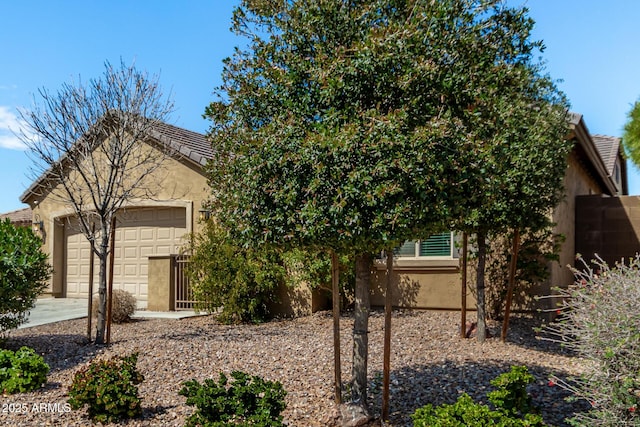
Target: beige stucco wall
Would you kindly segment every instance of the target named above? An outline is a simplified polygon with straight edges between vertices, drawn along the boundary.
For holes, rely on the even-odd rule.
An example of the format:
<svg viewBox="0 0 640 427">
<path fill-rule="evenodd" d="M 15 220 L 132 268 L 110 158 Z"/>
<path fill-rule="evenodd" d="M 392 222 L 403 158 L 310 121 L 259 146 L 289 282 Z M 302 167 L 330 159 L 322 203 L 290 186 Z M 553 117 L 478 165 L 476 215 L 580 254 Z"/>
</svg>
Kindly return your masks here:
<svg viewBox="0 0 640 427">
<path fill-rule="evenodd" d="M 149 257 L 148 278 L 149 283 L 148 292 L 147 309 L 151 311 L 173 311 L 175 307 L 175 290 L 173 278 L 172 256 L 153 256 Z"/>
<path fill-rule="evenodd" d="M 306 316 L 320 310 L 326 310 L 331 308 L 331 297 L 330 293 L 320 289 L 310 287 L 309 285 L 302 283 L 293 287 L 282 284 L 277 291 L 277 300 L 268 307 L 271 314 L 277 317 L 293 317 Z"/>
<path fill-rule="evenodd" d="M 459 310 L 461 306 L 462 292 L 461 277 L 458 259 L 442 260 L 412 260 L 397 258 L 394 261 L 392 284 L 392 306 L 399 308 L 410 308 Z M 386 266 L 381 262 L 377 262 L 372 275 L 371 306 L 383 306 L 385 302 Z M 475 299 L 467 290 L 467 309 L 475 309 Z"/>
<path fill-rule="evenodd" d="M 187 218 L 187 232 L 199 231 L 201 227 L 199 220 L 199 212 L 203 200 L 206 200 L 209 194 L 207 182 L 201 167 L 186 159 L 181 160 L 171 157 L 165 157 L 161 163 L 161 167 L 156 170 L 151 178 L 146 181 L 145 186 L 153 196 L 148 198 L 137 197 L 127 202 L 124 207 L 128 209 L 147 207 L 181 207 L 186 210 Z M 55 296 L 64 296 L 65 256 L 64 230 L 66 217 L 73 216 L 74 212 L 69 203 L 65 203 L 61 195 L 65 195 L 61 184 L 56 188 L 43 194 L 32 193 L 26 201 L 32 208 L 34 218 L 40 218 L 44 224 L 44 239 L 43 249 L 49 256 L 54 272 L 47 292 Z M 150 150 L 159 151 L 148 145 L 144 145 Z"/>
<path fill-rule="evenodd" d="M 550 263 L 550 278 L 535 291 L 540 295 L 553 295 L 553 287 L 565 287 L 572 283 L 574 279 L 573 272 L 566 266 L 575 264 L 575 220 L 576 197 L 580 195 L 600 194 L 603 190 L 589 174 L 573 151 L 568 160 L 567 170 L 563 181 L 564 193 L 564 198 L 553 213 L 552 219 L 555 224 L 555 233 L 564 235 L 565 239 L 562 245 L 559 261 Z M 543 309 L 552 309 L 555 305 L 555 300 L 545 299 L 540 301 Z"/>
</svg>

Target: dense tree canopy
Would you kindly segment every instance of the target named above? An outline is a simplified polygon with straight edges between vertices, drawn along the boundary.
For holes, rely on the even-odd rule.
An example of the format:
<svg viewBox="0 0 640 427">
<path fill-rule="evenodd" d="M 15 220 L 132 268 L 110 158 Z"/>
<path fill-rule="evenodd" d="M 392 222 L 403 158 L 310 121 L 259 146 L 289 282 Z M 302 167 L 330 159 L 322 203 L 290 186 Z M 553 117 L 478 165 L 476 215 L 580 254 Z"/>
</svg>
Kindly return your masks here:
<svg viewBox="0 0 640 427">
<path fill-rule="evenodd" d="M 420 238 L 455 225 L 470 229 L 483 222 L 483 208 L 494 203 L 510 204 L 497 195 L 513 190 L 510 197 L 520 197 L 522 177 L 508 166 L 536 173 L 536 163 L 509 161 L 515 152 L 535 157 L 546 148 L 534 146 L 531 135 L 547 136 L 547 119 L 561 120 L 567 109 L 551 82 L 542 76 L 533 59 L 543 44 L 529 40 L 532 24 L 524 9 L 512 9 L 495 0 L 453 0 L 431 1 L 393 0 L 244 0 L 234 13 L 233 30 L 249 38 L 247 47 L 225 61 L 222 86 L 217 89 L 220 98 L 205 111 L 212 121 L 211 136 L 216 155 L 209 167 L 212 190 L 211 204 L 220 221 L 244 244 L 267 242 L 283 245 L 317 246 L 355 253 L 358 276 L 356 287 L 356 318 L 363 312 L 366 320 L 353 328 L 366 330 L 367 299 L 357 300 L 368 291 L 369 254 L 411 238 Z M 356 378 L 353 387 L 355 400 L 364 398 L 367 384 Z"/>
</svg>

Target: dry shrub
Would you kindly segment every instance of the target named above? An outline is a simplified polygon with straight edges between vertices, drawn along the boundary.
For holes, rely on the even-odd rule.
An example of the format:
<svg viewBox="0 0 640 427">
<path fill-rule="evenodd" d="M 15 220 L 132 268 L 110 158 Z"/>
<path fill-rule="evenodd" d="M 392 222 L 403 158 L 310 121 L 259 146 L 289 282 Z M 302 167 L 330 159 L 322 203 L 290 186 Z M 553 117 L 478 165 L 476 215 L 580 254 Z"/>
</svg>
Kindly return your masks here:
<svg viewBox="0 0 640 427">
<path fill-rule="evenodd" d="M 584 270 L 574 270 L 577 279 L 574 285 L 566 289 L 556 289 L 564 299 L 558 308 L 559 320 L 542 328 L 553 340 L 574 351 L 584 359 L 584 372 L 581 377 L 569 381 L 553 378 L 551 383 L 572 391 L 576 399 L 582 399 L 590 403 L 591 411 L 578 414 L 570 421 L 572 425 L 587 426 L 640 426 L 640 304 L 640 255 L 611 268 L 600 258 L 596 259 L 592 268 L 583 259 Z"/>
<path fill-rule="evenodd" d="M 121 323 L 129 321 L 137 308 L 137 302 L 135 296 L 130 292 L 120 289 L 114 289 L 112 295 L 113 299 L 112 308 L 112 322 L 117 323 Z M 97 318 L 99 300 L 97 296 L 93 298 L 92 312 L 92 316 Z"/>
</svg>

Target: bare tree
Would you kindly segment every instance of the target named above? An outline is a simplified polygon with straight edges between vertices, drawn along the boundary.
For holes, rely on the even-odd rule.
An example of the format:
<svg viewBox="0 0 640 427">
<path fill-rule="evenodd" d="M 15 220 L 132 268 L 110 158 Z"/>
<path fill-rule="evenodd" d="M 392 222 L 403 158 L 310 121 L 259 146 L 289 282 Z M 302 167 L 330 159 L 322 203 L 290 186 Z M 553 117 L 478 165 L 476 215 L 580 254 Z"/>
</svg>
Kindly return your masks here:
<svg viewBox="0 0 640 427">
<path fill-rule="evenodd" d="M 95 343 L 104 344 L 106 320 L 107 264 L 110 247 L 111 224 L 116 212 L 131 200 L 153 197 L 152 187 L 153 172 L 160 168 L 166 156 L 166 147 L 144 143 L 157 125 L 166 121 L 173 110 L 173 102 L 161 92 L 157 76 L 151 76 L 121 62 L 119 67 L 114 67 L 106 61 L 103 75 L 84 84 L 81 80 L 64 85 L 56 93 L 40 88 L 32 109 L 20 113 L 27 126 L 20 136 L 28 147 L 34 163 L 33 172 L 39 177 L 37 182 L 39 191 L 68 205 L 78 218 L 81 230 L 99 261 L 99 278 L 98 287 L 99 301 Z"/>
</svg>

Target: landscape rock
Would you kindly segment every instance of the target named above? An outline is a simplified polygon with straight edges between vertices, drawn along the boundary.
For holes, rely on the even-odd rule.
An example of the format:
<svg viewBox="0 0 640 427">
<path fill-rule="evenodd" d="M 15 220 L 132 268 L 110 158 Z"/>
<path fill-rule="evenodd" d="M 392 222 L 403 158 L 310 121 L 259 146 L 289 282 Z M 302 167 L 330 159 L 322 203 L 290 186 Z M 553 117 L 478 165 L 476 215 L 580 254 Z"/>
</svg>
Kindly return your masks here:
<svg viewBox="0 0 640 427">
<path fill-rule="evenodd" d="M 306 317 L 288 320 L 277 320 L 257 325 L 221 325 L 211 316 L 183 319 L 145 319 L 113 326 L 111 346 L 95 346 L 85 342 L 86 319 L 73 320 L 12 331 L 4 346 L 15 350 L 23 345 L 33 347 L 51 367 L 45 387 L 35 392 L 7 396 L 2 403 L 13 404 L 13 412 L 0 413 L 0 425 L 27 427 L 42 425 L 61 426 L 87 426 L 86 410 L 72 411 L 35 411 L 42 402 L 63 409 L 74 373 L 95 358 L 139 352 L 138 368 L 145 378 L 139 388 L 143 411 L 142 417 L 121 423 L 126 426 L 183 426 L 186 418 L 195 411 L 178 392 L 183 382 L 192 379 L 218 378 L 220 372 L 239 370 L 271 380 L 281 381 L 287 393 L 284 421 L 288 427 L 340 427 L 340 411 L 333 394 L 333 334 L 331 313 L 323 312 Z M 506 344 L 493 337 L 481 345 L 474 339 L 460 339 L 460 312 L 422 311 L 394 311 L 392 320 L 390 418 L 383 426 L 412 427 L 410 415 L 418 408 L 427 404 L 453 403 L 462 392 L 486 404 L 486 393 L 492 390 L 490 381 L 514 365 L 527 365 L 537 381 L 529 387 L 534 401 L 547 423 L 559 427 L 567 425 L 563 419 L 586 407 L 582 402 L 566 402 L 567 391 L 548 385 L 550 375 L 556 375 L 563 379 L 580 374 L 582 362 L 554 343 L 537 339 L 533 330 L 539 323 L 529 316 L 513 316 Z M 382 385 L 384 314 L 374 310 L 370 317 L 369 356 L 369 412 L 377 419 L 368 425 L 380 425 Z M 350 382 L 353 320 L 350 314 L 341 316 L 341 337 L 342 383 Z M 500 324 L 489 323 L 490 331 L 499 336 Z M 16 408 L 27 409 L 18 414 Z"/>
</svg>

